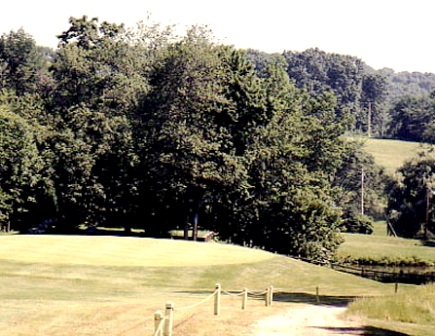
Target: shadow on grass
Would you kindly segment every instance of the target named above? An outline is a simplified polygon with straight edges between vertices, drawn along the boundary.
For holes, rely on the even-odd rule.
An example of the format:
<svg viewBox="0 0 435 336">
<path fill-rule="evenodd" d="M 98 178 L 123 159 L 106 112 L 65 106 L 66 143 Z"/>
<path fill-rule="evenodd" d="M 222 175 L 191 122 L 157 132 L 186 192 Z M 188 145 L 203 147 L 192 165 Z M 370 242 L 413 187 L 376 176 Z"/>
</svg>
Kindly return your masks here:
<svg viewBox="0 0 435 336">
<path fill-rule="evenodd" d="M 273 296 L 273 301 L 276 302 L 301 303 L 333 307 L 345 307 L 359 297 L 353 296 L 338 296 L 318 295 L 301 292 L 292 293 L 280 292 L 275 292 Z M 412 335 L 371 326 L 351 327 L 322 327 L 312 326 L 311 329 L 324 330 L 326 334 L 341 335 L 350 335 L 383 336 L 410 336 Z M 177 293 L 206 296 L 214 294 L 213 292 L 207 291 L 178 291 Z M 251 299 L 260 300 L 264 300 L 264 298 L 260 296 L 249 297 Z M 231 291 L 227 294 L 238 294 L 241 292 L 235 292 Z M 223 292 L 223 296 L 228 293 Z"/>
<path fill-rule="evenodd" d="M 328 306 L 335 307 L 346 307 L 350 303 L 354 301 L 358 297 L 354 296 L 335 296 L 319 295 L 318 297 L 314 294 L 305 293 L 301 292 L 292 293 L 280 292 L 273 292 L 273 301 L 278 302 L 299 303 Z M 177 291 L 176 293 L 182 294 L 195 295 L 200 295 L 204 296 L 213 294 L 213 292 L 207 291 Z M 249 294 L 249 299 L 261 300 L 265 300 L 265 295 L 253 295 Z M 223 292 L 223 295 L 229 294 L 236 295 L 242 293 L 240 292 L 228 291 L 230 292 Z"/>
<path fill-rule="evenodd" d="M 301 292 L 291 293 L 279 292 L 275 292 L 273 296 L 273 300 L 279 302 L 300 303 L 313 304 L 317 304 L 327 306 L 342 307 L 346 307 L 350 303 L 354 301 L 358 297 L 352 296 L 335 296 L 321 295 L 317 296 L 313 294 Z"/>
<path fill-rule="evenodd" d="M 338 335 L 342 334 L 346 335 L 350 335 L 385 336 L 410 336 L 410 335 L 398 332 L 388 330 L 374 327 L 370 326 L 365 326 L 361 327 L 311 327 L 320 330 L 325 330 L 325 332 L 333 333 L 334 335 Z"/>
<path fill-rule="evenodd" d="M 435 240 L 421 240 L 421 244 L 424 246 L 429 247 L 435 247 Z"/>
</svg>

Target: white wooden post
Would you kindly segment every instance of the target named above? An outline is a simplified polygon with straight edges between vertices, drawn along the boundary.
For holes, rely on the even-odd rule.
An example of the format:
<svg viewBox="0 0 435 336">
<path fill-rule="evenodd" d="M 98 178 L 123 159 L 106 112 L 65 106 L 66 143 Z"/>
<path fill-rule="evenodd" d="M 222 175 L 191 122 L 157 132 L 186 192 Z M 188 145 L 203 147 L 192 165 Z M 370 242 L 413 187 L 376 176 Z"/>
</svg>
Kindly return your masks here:
<svg viewBox="0 0 435 336">
<path fill-rule="evenodd" d="M 242 301 L 243 299 L 242 304 L 242 310 L 246 310 L 248 297 L 248 289 L 246 288 L 244 288 L 243 292 Z"/>
<path fill-rule="evenodd" d="M 163 331 L 163 336 L 172 336 L 173 323 L 174 307 L 173 303 L 171 302 L 167 302 L 165 308 L 165 319 Z"/>
<path fill-rule="evenodd" d="M 268 307 L 269 305 L 269 298 L 270 288 L 269 286 L 266 290 L 265 297 L 265 306 Z"/>
<path fill-rule="evenodd" d="M 215 296 L 214 309 L 214 315 L 220 315 L 220 309 L 221 291 L 221 286 L 220 284 L 216 284 L 215 290 L 216 292 Z"/>
<path fill-rule="evenodd" d="M 160 311 L 156 311 L 154 315 L 154 324 L 155 326 L 154 331 L 154 335 L 152 336 L 162 336 L 163 334 L 163 329 L 160 325 L 163 319 L 163 315 L 161 311 L 159 310 Z"/>
<path fill-rule="evenodd" d="M 269 306 L 271 306 L 273 301 L 273 290 L 274 290 L 273 286 L 270 286 L 269 289 Z"/>
</svg>

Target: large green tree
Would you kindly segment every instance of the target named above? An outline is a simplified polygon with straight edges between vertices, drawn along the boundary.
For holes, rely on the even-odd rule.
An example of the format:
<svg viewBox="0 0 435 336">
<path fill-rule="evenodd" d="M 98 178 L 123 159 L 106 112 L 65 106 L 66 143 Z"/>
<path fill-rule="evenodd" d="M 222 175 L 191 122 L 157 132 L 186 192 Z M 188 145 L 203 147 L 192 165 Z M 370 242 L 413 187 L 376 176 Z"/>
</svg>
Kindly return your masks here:
<svg viewBox="0 0 435 336">
<path fill-rule="evenodd" d="M 15 113 L 8 105 L 0 104 L 0 188 L 1 192 L 0 201 L 0 216 L 4 224 L 9 221 L 9 225 L 12 229 L 19 230 L 23 227 L 26 216 L 33 204 L 37 202 L 39 193 L 41 174 L 44 164 L 39 154 L 36 138 L 36 131 L 29 122 Z"/>
<path fill-rule="evenodd" d="M 136 121 L 136 110 L 141 98 L 148 90 L 147 74 L 149 63 L 145 47 L 137 43 L 133 45 L 125 33 L 123 25 L 117 25 L 83 17 L 70 19 L 70 28 L 59 36 L 60 44 L 51 68 L 56 83 L 56 87 L 49 105 L 51 114 L 54 118 L 53 127 L 55 133 L 51 139 L 52 163 L 60 219 L 66 229 L 71 229 L 84 222 L 96 225 L 100 223 L 114 223 L 130 228 L 136 206 L 134 201 L 137 178 L 135 174 L 136 152 L 134 141 L 134 132 Z"/>
<path fill-rule="evenodd" d="M 49 60 L 47 54 L 43 52 L 43 48 L 39 48 L 36 44 L 35 40 L 21 28 L 17 31 L 12 31 L 7 34 L 3 34 L 0 38 L 0 88 L 6 88 L 13 91 L 20 96 L 26 93 L 34 93 L 45 90 L 51 85 L 50 80 L 50 76 L 48 72 L 48 64 Z"/>
<path fill-rule="evenodd" d="M 435 158 L 433 148 L 422 152 L 415 158 L 405 163 L 399 170 L 401 178 L 392 186 L 388 205 L 388 214 L 389 220 L 395 231 L 399 235 L 405 237 L 428 237 L 429 232 L 435 232 L 435 219 L 433 215 L 435 206 L 433 198 L 435 187 Z"/>
<path fill-rule="evenodd" d="M 254 95 L 242 80 L 243 76 L 248 77 L 254 72 L 245 73 L 232 71 L 242 54 L 232 50 L 214 46 L 208 39 L 207 32 L 198 27 L 193 27 L 183 40 L 172 45 L 161 56 L 155 64 L 150 83 L 152 88 L 144 103 L 141 114 L 143 125 L 143 173 L 145 178 L 142 191 L 145 194 L 152 193 L 154 197 L 148 197 L 149 213 L 147 231 L 160 234 L 166 232 L 168 228 L 177 224 L 182 227 L 187 223 L 193 223 L 199 215 L 227 189 L 237 188 L 245 178 L 246 172 L 240 152 L 244 152 L 246 134 L 242 134 L 238 122 L 248 122 L 256 117 L 257 105 L 245 97 L 250 94 Z M 247 110 L 253 111 L 250 118 Z"/>
</svg>

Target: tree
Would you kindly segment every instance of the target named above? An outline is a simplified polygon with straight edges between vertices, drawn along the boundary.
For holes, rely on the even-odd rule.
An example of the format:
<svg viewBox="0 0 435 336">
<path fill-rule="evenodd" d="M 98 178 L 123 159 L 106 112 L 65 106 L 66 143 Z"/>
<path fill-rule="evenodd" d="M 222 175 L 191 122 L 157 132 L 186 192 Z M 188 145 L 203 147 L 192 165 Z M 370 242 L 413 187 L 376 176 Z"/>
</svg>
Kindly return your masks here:
<svg viewBox="0 0 435 336">
<path fill-rule="evenodd" d="M 144 133 L 143 142 L 143 170 L 146 175 L 143 190 L 155 195 L 148 204 L 152 213 L 148 218 L 147 231 L 156 234 L 163 234 L 175 223 L 183 226 L 187 223 L 194 223 L 198 215 L 207 204 L 219 198 L 224 190 L 237 186 L 246 174 L 242 156 L 237 153 L 244 151 L 245 143 L 244 136 L 236 126 L 248 108 L 254 113 L 250 118 L 255 118 L 255 105 L 242 106 L 237 104 L 248 104 L 248 99 L 241 98 L 237 101 L 232 100 L 234 94 L 247 95 L 249 92 L 242 81 L 237 81 L 237 76 L 245 76 L 243 72 L 239 74 L 232 71 L 233 64 L 242 54 L 215 47 L 209 42 L 206 31 L 194 26 L 183 40 L 170 46 L 156 63 L 150 82 L 152 88 L 144 103 L 141 113 Z M 228 62 L 221 62 L 220 53 L 229 54 Z M 222 83 L 233 82 L 234 90 Z"/>
<path fill-rule="evenodd" d="M 41 186 L 40 181 L 43 168 L 43 161 L 41 160 L 35 139 L 35 131 L 31 125 L 23 118 L 16 114 L 6 105 L 0 105 L 0 217 L 3 225 L 7 225 L 16 230 L 20 230 L 27 225 L 25 222 L 26 214 L 34 203 L 38 200 L 38 190 Z"/>
<path fill-rule="evenodd" d="M 433 100 L 427 96 L 422 97 L 406 96 L 399 100 L 391 107 L 390 112 L 391 120 L 389 133 L 395 138 L 408 141 L 414 141 L 421 142 L 427 140 L 431 140 L 431 133 L 430 131 L 435 111 Z"/>
<path fill-rule="evenodd" d="M 97 18 L 89 19 L 85 16 L 79 19 L 70 18 L 70 29 L 58 36 L 60 40 L 60 48 L 57 52 L 51 68 L 57 83 L 54 101 L 55 108 L 68 107 L 78 104 L 84 104 L 95 109 L 106 108 L 110 109 L 112 113 L 119 113 L 124 114 L 127 110 L 132 111 L 137 105 L 140 98 L 148 90 L 146 75 L 150 62 L 147 58 L 146 49 L 139 44 L 131 45 L 123 25 L 112 24 L 105 21 L 100 24 Z"/>
<path fill-rule="evenodd" d="M 12 31 L 8 34 L 3 34 L 0 39 L 0 88 L 6 88 L 12 90 L 18 95 L 22 95 L 25 93 L 34 93 L 40 90 L 45 86 L 44 81 L 48 74 L 47 63 L 43 53 L 38 48 L 34 39 L 21 28 L 17 32 Z"/>
<path fill-rule="evenodd" d="M 337 193 L 336 202 L 343 210 L 343 222 L 341 229 L 348 232 L 371 233 L 370 218 L 375 219 L 379 219 L 384 217 L 387 200 L 386 189 L 391 182 L 382 168 L 376 165 L 373 157 L 364 150 L 362 142 L 355 142 L 347 141 L 343 160 L 334 177 L 333 185 L 337 188 Z"/>
<path fill-rule="evenodd" d="M 383 137 L 386 133 L 386 129 L 388 121 L 388 116 L 385 105 L 387 93 L 387 83 L 385 77 L 378 73 L 368 73 L 363 76 L 362 87 L 361 106 L 367 113 L 366 124 L 362 119 L 360 124 L 365 124 L 369 135 L 377 134 Z"/>
<path fill-rule="evenodd" d="M 388 218 L 394 229 L 397 234 L 404 237 L 423 237 L 427 238 L 428 232 L 435 232 L 435 219 L 433 216 L 433 212 L 435 205 L 432 201 L 432 197 L 435 184 L 435 158 L 433 148 L 422 152 L 415 158 L 405 163 L 399 170 L 402 178 L 392 185 L 388 206 Z"/>
<path fill-rule="evenodd" d="M 248 196 L 239 200 L 240 211 L 234 211 L 236 217 L 221 224 L 221 234 L 226 238 L 239 244 L 258 247 L 284 254 L 296 255 L 313 258 L 329 258 L 334 252 L 340 242 L 338 234 L 338 225 L 340 221 L 340 210 L 332 206 L 333 200 L 331 187 L 327 176 L 333 171 L 341 145 L 339 140 L 333 145 L 333 138 L 341 132 L 334 131 L 324 139 L 324 135 L 329 132 L 322 126 L 328 118 L 335 115 L 334 106 L 330 101 L 312 100 L 292 85 L 285 71 L 285 62 L 279 58 L 272 58 L 268 66 L 264 84 L 266 91 L 267 113 L 268 117 L 263 125 L 257 127 L 255 140 L 247 151 L 249 165 Z M 335 130 L 343 130 L 339 125 L 335 125 Z"/>
</svg>

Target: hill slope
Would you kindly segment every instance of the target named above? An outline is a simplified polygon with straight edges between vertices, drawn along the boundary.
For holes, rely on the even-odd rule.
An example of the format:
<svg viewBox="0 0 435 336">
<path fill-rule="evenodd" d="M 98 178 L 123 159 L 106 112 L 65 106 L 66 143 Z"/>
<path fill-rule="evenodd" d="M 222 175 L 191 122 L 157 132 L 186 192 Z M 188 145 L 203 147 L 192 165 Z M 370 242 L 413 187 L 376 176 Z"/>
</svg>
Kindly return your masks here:
<svg viewBox="0 0 435 336">
<path fill-rule="evenodd" d="M 365 140 L 365 144 L 364 147 L 367 152 L 373 155 L 377 164 L 385 168 L 388 174 L 394 174 L 398 168 L 402 167 L 403 163 L 416 155 L 419 149 L 423 148 L 421 143 L 409 142 L 397 140 L 377 139 L 370 138 Z"/>
<path fill-rule="evenodd" d="M 320 301 L 330 304 L 343 304 L 362 295 L 379 295 L 394 290 L 389 286 L 267 252 L 229 245 L 126 237 L 36 236 L 0 236 L 0 317 L 0 335 L 33 335 L 37 336 L 64 335 L 137 335 L 152 334 L 154 312 L 164 307 L 165 302 L 172 301 L 179 307 L 192 305 L 202 300 L 212 293 L 216 283 L 221 283 L 224 290 L 240 290 L 246 286 L 249 290 L 262 291 L 272 284 L 275 288 L 275 299 L 273 308 L 265 309 L 263 299 L 249 301 L 247 313 L 240 310 L 240 297 L 225 297 L 222 308 L 222 315 L 215 319 L 211 318 L 213 303 L 209 302 L 190 310 L 177 310 L 176 335 L 240 335 L 260 317 L 278 313 L 295 303 L 316 303 L 316 286 L 320 291 Z"/>
</svg>

